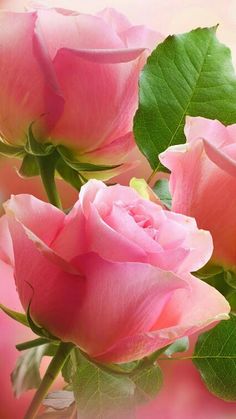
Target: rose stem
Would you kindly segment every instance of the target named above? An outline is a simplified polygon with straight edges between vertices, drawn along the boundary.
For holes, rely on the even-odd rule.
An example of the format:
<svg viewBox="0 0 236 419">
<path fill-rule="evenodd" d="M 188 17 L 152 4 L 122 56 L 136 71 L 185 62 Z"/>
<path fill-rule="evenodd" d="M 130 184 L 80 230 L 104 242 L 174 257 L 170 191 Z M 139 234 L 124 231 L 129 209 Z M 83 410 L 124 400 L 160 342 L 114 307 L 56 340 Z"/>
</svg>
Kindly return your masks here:
<svg viewBox="0 0 236 419">
<path fill-rule="evenodd" d="M 33 399 L 25 416 L 24 419 L 34 419 L 37 413 L 40 408 L 42 402 L 47 394 L 49 389 L 54 381 L 61 370 L 69 354 L 74 346 L 74 344 L 61 342 L 56 353 L 48 367 L 48 368 L 44 376 L 38 389 L 35 394 Z"/>
</svg>

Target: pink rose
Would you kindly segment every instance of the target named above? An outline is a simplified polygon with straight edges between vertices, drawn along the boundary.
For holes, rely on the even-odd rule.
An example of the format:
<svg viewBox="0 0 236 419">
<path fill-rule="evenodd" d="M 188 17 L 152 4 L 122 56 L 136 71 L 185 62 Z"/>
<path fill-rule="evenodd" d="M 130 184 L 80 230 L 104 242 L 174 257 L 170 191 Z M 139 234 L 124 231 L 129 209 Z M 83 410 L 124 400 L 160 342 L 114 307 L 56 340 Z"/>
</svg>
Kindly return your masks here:
<svg viewBox="0 0 236 419">
<path fill-rule="evenodd" d="M 110 164 L 119 164 L 134 145 L 132 130 L 132 120 L 137 107 L 138 95 L 138 77 L 149 53 L 163 38 L 161 35 L 142 26 L 132 26 L 126 18 L 112 9 L 107 9 L 94 16 L 62 9 L 40 7 L 23 13 L 0 12 L 0 133 L 7 142 L 17 145 L 25 145 L 28 128 L 32 122 L 37 121 L 33 127 L 34 133 L 38 140 L 68 147 L 81 161 Z"/>
<path fill-rule="evenodd" d="M 211 257 L 212 243 L 209 233 L 198 230 L 193 220 L 187 217 L 165 211 L 159 206 L 143 199 L 131 188 L 117 185 L 109 188 L 99 181 L 90 181 L 81 190 L 80 199 L 68 215 L 53 206 L 28 195 L 13 196 L 5 205 L 14 252 L 16 285 L 23 306 L 25 310 L 30 306 L 31 315 L 36 322 L 64 341 L 72 341 L 97 360 L 109 362 L 123 362 L 140 358 L 168 344 L 181 336 L 188 335 L 217 320 L 226 318 L 230 308 L 224 297 L 213 288 L 191 275 L 189 271 L 200 267 Z"/>
<path fill-rule="evenodd" d="M 185 129 L 187 140 L 186 144 L 169 147 L 160 157 L 161 162 L 171 170 L 170 183 L 170 188 L 173 200 L 172 209 L 177 212 L 195 217 L 199 226 L 210 231 L 212 235 L 214 244 L 213 262 L 232 269 L 236 268 L 236 197 L 235 193 L 236 187 L 236 124 L 226 127 L 216 120 L 209 120 L 198 117 L 196 118 L 187 118 Z"/>
</svg>

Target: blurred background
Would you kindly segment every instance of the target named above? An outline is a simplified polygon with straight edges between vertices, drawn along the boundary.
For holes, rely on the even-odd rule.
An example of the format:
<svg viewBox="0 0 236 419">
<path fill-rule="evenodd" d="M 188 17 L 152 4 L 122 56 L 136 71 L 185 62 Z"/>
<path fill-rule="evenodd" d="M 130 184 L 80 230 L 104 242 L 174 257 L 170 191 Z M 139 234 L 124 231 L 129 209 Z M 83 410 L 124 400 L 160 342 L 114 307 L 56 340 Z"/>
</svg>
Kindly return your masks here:
<svg viewBox="0 0 236 419">
<path fill-rule="evenodd" d="M 232 49 L 234 63 L 236 66 L 236 0 L 81 0 L 50 0 L 38 2 L 31 2 L 69 8 L 88 13 L 94 13 L 106 7 L 113 7 L 122 12 L 134 23 L 146 25 L 166 35 L 184 32 L 199 26 L 213 26 L 219 23 L 218 38 Z M 164 386 L 156 400 L 139 410 L 137 419 L 231 419 L 236 418 L 236 404 L 223 402 L 210 395 L 204 387 L 198 374 L 194 369 L 190 361 L 178 361 L 174 362 L 162 361 L 165 379 Z M 14 345 L 29 338 L 29 332 L 8 318 L 0 312 L 0 380 L 1 384 L 0 399 L 0 419 L 21 419 L 33 392 L 29 392 L 16 401 L 13 395 L 10 382 L 10 375 L 18 355 Z M 22 180 L 17 174 L 18 161 L 0 158 L 0 202 L 6 201 L 10 193 L 31 193 L 43 199 L 45 198 L 39 179 Z M 7 281 L 7 277 L 0 279 L 0 288 L 1 302 L 15 309 L 20 310 L 20 306 L 14 286 Z M 122 176 L 119 181 L 125 184 L 132 175 L 147 177 L 150 172 L 148 165 L 136 150 L 135 155 L 141 158 L 142 163 L 139 169 Z M 0 0 L 0 9 L 9 9 L 19 11 L 24 10 L 30 2 L 24 0 Z M 69 207 L 76 198 L 76 193 L 60 181 L 60 187 L 63 192 L 65 207 Z"/>
</svg>

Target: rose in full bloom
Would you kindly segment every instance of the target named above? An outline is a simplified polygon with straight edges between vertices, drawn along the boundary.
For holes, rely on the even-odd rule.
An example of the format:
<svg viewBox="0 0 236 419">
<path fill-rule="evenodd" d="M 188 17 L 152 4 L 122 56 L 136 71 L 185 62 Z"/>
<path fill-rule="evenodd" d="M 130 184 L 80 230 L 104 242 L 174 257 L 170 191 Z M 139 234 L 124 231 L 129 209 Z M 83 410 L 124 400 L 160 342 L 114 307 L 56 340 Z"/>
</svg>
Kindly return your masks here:
<svg viewBox="0 0 236 419">
<path fill-rule="evenodd" d="M 213 263 L 223 266 L 227 269 L 236 269 L 236 197 L 235 193 L 236 187 L 236 124 L 226 127 L 217 121 L 198 117 L 187 119 L 185 130 L 187 140 L 186 144 L 169 147 L 160 157 L 161 163 L 171 170 L 170 181 L 170 189 L 172 197 L 172 210 L 196 218 L 199 227 L 210 231 L 212 235 L 214 244 Z"/>
<path fill-rule="evenodd" d="M 60 210 L 29 195 L 12 196 L 5 206 L 14 255 L 14 273 L 17 288 L 21 302 L 25 310 L 30 306 L 31 317 L 40 325 L 62 340 L 73 342 L 92 357 L 100 361 L 109 362 L 123 362 L 141 358 L 185 335 L 189 335 L 215 321 L 226 318 L 230 308 L 227 302 L 219 292 L 207 284 L 188 273 L 203 266 L 212 254 L 212 242 L 210 234 L 198 229 L 193 219 L 165 211 L 159 205 L 141 198 L 134 189 L 117 185 L 109 187 L 98 181 L 90 181 L 81 189 L 80 198 L 67 216 Z"/>
<path fill-rule="evenodd" d="M 112 9 L 107 9 L 94 16 L 63 9 L 39 7 L 22 13 L 0 12 L 0 134 L 6 142 L 15 145 L 24 145 L 30 124 L 34 121 L 33 130 L 35 138 L 39 141 L 65 146 L 81 161 L 105 164 L 118 164 L 123 162 L 125 156 L 134 146 L 132 130 L 132 120 L 137 107 L 138 97 L 138 77 L 149 53 L 163 38 L 161 35 L 143 26 L 134 26 L 122 15 Z"/>
</svg>

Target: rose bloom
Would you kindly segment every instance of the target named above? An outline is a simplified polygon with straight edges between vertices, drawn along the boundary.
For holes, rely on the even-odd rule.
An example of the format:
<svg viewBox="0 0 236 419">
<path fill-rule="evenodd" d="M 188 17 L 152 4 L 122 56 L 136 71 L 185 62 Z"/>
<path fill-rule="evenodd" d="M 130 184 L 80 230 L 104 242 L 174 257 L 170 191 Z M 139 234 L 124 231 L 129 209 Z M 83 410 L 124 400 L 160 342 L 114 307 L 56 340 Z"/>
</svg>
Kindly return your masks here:
<svg viewBox="0 0 236 419">
<path fill-rule="evenodd" d="M 64 341 L 73 342 L 92 357 L 104 362 L 124 362 L 141 358 L 183 336 L 191 334 L 216 320 L 225 319 L 230 308 L 227 302 L 221 294 L 209 285 L 192 276 L 189 272 L 200 268 L 208 261 L 212 252 L 212 241 L 209 233 L 198 229 L 193 219 L 163 210 L 159 205 L 141 198 L 134 189 L 118 185 L 109 187 L 98 181 L 90 181 L 82 188 L 79 200 L 69 214 L 65 215 L 62 211 L 29 195 L 13 196 L 5 205 L 10 234 L 2 232 L 10 250 L 11 244 L 9 239 L 11 235 L 14 257 L 14 275 L 21 302 L 25 310 L 30 306 L 31 317 L 39 324 Z"/>
<path fill-rule="evenodd" d="M 122 15 L 112 9 L 107 9 L 94 16 L 62 9 L 40 7 L 21 13 L 0 11 L 0 132 L 5 141 L 14 145 L 24 145 L 30 124 L 34 121 L 33 130 L 36 140 L 66 146 L 79 161 L 107 164 L 118 164 L 124 161 L 125 156 L 134 146 L 132 130 L 132 120 L 137 107 L 138 97 L 138 77 L 149 53 L 163 38 L 161 35 L 143 26 L 134 26 Z"/>
<path fill-rule="evenodd" d="M 187 118 L 185 129 L 187 140 L 186 144 L 169 147 L 160 157 L 161 163 L 171 170 L 170 181 L 170 189 L 172 197 L 172 210 L 196 218 L 199 227 L 209 230 L 212 235 L 214 243 L 214 251 L 212 261 L 216 264 L 222 265 L 226 268 L 236 269 L 236 224 L 235 220 L 236 204 L 235 194 L 236 184 L 236 124 L 226 127 L 218 121 L 198 118 Z"/>
</svg>

